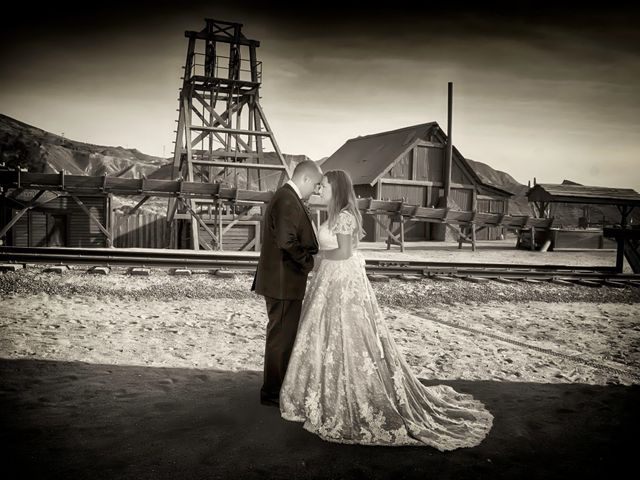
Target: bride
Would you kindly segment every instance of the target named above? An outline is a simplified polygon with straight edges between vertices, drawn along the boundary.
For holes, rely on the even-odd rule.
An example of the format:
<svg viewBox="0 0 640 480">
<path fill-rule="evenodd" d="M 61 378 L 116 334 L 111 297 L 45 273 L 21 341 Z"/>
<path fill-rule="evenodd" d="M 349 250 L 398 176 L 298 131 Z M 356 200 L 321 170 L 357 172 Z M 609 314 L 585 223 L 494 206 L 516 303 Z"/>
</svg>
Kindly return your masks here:
<svg viewBox="0 0 640 480">
<path fill-rule="evenodd" d="M 492 426 L 493 417 L 480 402 L 445 385 L 425 387 L 415 377 L 395 345 L 366 274 L 364 259 L 357 250 L 358 241 L 362 236 L 361 217 L 350 177 L 342 169 L 326 172 L 322 182 L 321 198 L 327 203 L 328 219 L 318 228 L 320 250 L 304 301 L 297 336 L 280 394 L 281 415 L 286 420 L 304 422 L 304 428 L 328 441 L 341 443 L 371 445 L 428 445 L 442 451 L 475 446 L 485 438 Z"/>
</svg>

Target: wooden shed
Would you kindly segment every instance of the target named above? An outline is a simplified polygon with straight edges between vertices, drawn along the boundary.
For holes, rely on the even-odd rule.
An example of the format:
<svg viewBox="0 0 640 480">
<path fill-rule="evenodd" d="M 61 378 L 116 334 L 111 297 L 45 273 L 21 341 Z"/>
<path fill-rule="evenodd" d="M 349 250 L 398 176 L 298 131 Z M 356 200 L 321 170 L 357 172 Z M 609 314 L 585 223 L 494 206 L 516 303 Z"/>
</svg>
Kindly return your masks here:
<svg viewBox="0 0 640 480">
<path fill-rule="evenodd" d="M 87 210 L 103 225 L 109 225 L 110 199 L 108 195 L 81 195 L 76 197 L 83 205 L 78 204 L 71 195 L 58 195 L 52 192 L 47 192 L 39 198 L 38 205 L 30 209 L 19 218 L 7 235 L 6 244 L 10 246 L 31 247 L 56 246 L 71 247 L 107 247 L 106 238 L 98 225 L 88 215 Z M 32 190 L 26 190 L 14 196 L 4 198 L 4 206 L 0 215 L 0 223 L 4 225 L 19 212 L 23 209 L 24 204 L 28 204 L 38 191 Z"/>
<path fill-rule="evenodd" d="M 586 186 L 578 184 L 562 183 L 564 184 L 535 184 L 527 193 L 528 202 L 533 203 L 540 217 L 552 215 L 553 206 L 558 204 L 605 205 L 616 206 L 620 214 L 620 223 L 623 228 L 627 225 L 628 220 L 634 208 L 640 207 L 640 194 L 633 189 L 593 186 Z"/>
<path fill-rule="evenodd" d="M 444 132 L 436 122 L 432 122 L 350 139 L 322 164 L 322 170 L 345 169 L 351 176 L 357 196 L 364 198 L 369 197 L 381 200 L 403 200 L 409 204 L 430 207 L 441 207 L 443 200 L 445 150 L 447 138 Z M 449 204 L 452 209 L 507 214 L 511 193 L 484 183 L 458 150 L 454 146 L 452 158 L 451 185 Z M 445 240 L 445 225 L 423 222 L 407 226 L 406 240 Z M 363 221 L 367 235 L 365 241 L 381 241 L 387 238 L 387 232 L 368 215 Z M 502 227 L 490 227 L 479 232 L 478 239 L 497 239 L 503 232 Z"/>
</svg>

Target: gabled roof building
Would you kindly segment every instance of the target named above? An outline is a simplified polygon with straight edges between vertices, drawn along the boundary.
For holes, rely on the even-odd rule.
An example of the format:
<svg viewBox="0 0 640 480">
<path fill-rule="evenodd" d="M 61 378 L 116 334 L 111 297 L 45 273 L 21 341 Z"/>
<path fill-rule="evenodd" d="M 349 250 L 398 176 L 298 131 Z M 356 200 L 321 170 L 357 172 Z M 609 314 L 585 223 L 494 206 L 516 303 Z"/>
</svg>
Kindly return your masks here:
<svg viewBox="0 0 640 480">
<path fill-rule="evenodd" d="M 322 170 L 344 169 L 351 175 L 357 195 L 363 198 L 369 197 L 381 200 L 403 200 L 409 204 L 430 207 L 443 207 L 443 199 L 445 151 L 447 136 L 435 121 L 385 132 L 350 139 L 322 164 Z M 459 151 L 454 146 L 452 157 L 451 185 L 448 207 L 459 210 L 508 214 L 508 204 L 511 193 L 484 183 Z M 406 239 L 411 240 L 445 240 L 445 225 L 424 222 L 412 222 L 406 228 Z M 367 232 L 366 241 L 383 241 L 387 236 L 383 228 L 367 215 L 364 220 L 364 227 Z M 478 239 L 497 239 L 503 232 L 501 227 L 490 227 L 479 232 Z"/>
</svg>

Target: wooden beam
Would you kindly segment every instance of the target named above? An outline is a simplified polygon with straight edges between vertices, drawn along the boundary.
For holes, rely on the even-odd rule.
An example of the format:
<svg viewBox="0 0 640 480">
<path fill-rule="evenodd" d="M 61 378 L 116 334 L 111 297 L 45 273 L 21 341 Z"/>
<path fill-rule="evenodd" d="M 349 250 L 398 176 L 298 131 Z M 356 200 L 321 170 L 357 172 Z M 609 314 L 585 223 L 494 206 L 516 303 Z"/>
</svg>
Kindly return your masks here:
<svg viewBox="0 0 640 480">
<path fill-rule="evenodd" d="M 34 196 L 32 200 L 9 221 L 8 224 L 3 227 L 0 231 L 0 238 L 4 238 L 6 234 L 19 219 L 29 210 L 34 207 L 37 201 L 45 192 L 45 190 L 41 190 Z"/>
<path fill-rule="evenodd" d="M 228 122 L 231 116 L 241 109 L 246 102 L 246 100 L 241 101 L 233 104 L 229 107 L 220 115 L 210 106 L 205 103 L 202 103 L 211 115 L 216 118 L 214 122 L 209 122 L 209 127 L 217 127 L 218 125 L 222 125 L 226 128 L 230 128 Z M 225 148 L 230 148 L 226 141 L 217 132 L 203 131 L 193 141 L 192 146 L 193 146 L 212 133 L 214 134 L 221 144 L 225 145 Z M 252 150 L 250 146 L 241 139 L 237 138 L 238 143 L 247 150 Z M 201 96 L 196 97 L 194 93 L 194 98 L 196 98 L 200 101 L 204 101 Z"/>
<path fill-rule="evenodd" d="M 272 164 L 247 163 L 239 162 L 212 161 L 199 160 L 197 161 L 193 161 L 192 163 L 200 165 L 206 165 L 218 167 L 229 168 L 252 168 L 272 170 L 287 170 L 285 166 Z"/>
<path fill-rule="evenodd" d="M 217 246 L 218 250 L 223 250 L 223 233 L 222 214 L 223 202 L 218 199 L 217 202 L 217 206 L 216 210 L 217 214 L 219 236 Z M 236 194 L 237 196 L 237 189 Z"/>
<path fill-rule="evenodd" d="M 379 182 L 383 177 L 386 174 L 395 167 L 397 163 L 399 163 L 406 154 L 411 151 L 420 140 L 416 139 L 414 142 L 410 143 L 408 147 L 403 151 L 389 164 L 371 181 L 369 185 L 372 186 L 377 182 Z"/>
<path fill-rule="evenodd" d="M 445 143 L 432 142 L 424 140 L 420 140 L 416 145 L 419 146 L 435 148 L 439 148 L 442 149 L 446 147 Z"/>
<path fill-rule="evenodd" d="M 249 216 L 250 210 L 246 210 L 248 211 L 242 213 L 236 218 L 231 222 L 222 230 L 222 234 L 226 233 L 234 226 L 240 221 L 244 218 Z"/>
<path fill-rule="evenodd" d="M 205 126 L 209 126 L 209 122 L 204 116 L 201 112 L 192 105 L 192 112 L 196 113 L 196 114 L 201 121 Z"/>
<path fill-rule="evenodd" d="M 403 185 L 414 186 L 418 186 L 441 187 L 444 185 L 442 182 L 419 180 L 396 179 L 392 178 L 383 177 L 379 180 L 384 184 Z M 453 188 L 468 189 L 474 189 L 474 185 L 467 184 L 452 183 L 449 185 Z"/>
<path fill-rule="evenodd" d="M 252 239 L 246 244 L 241 248 L 241 251 L 246 251 L 252 248 L 256 243 L 256 239 L 255 237 Z"/>
<path fill-rule="evenodd" d="M 192 39 L 207 40 L 215 41 L 216 42 L 229 44 L 237 42 L 237 44 L 252 47 L 250 46 L 259 47 L 260 45 L 260 41 L 248 39 L 243 36 L 236 39 L 233 37 L 228 37 L 223 35 L 219 35 L 205 32 L 185 31 L 185 37 Z"/>
<path fill-rule="evenodd" d="M 211 150 L 213 151 L 206 150 L 192 149 L 192 156 L 200 155 L 205 156 L 211 158 L 226 158 L 249 159 L 253 159 L 262 157 L 265 155 L 261 155 L 256 152 L 252 151 L 245 151 L 223 150 Z"/>
<path fill-rule="evenodd" d="M 189 113 L 185 117 L 185 131 L 186 139 L 185 141 L 187 153 L 187 181 L 194 182 L 194 173 L 192 161 L 192 154 L 191 150 L 193 145 L 191 135 L 191 113 L 193 110 L 192 99 L 185 96 L 183 100 L 184 110 Z M 199 236 L 199 230 L 197 224 L 192 221 L 190 222 L 191 232 L 192 248 L 197 251 L 199 248 L 200 243 Z M 182 199 L 183 205 L 193 212 L 192 205 L 193 199 Z"/>
<path fill-rule="evenodd" d="M 191 205 L 183 200 L 183 204 L 187 210 L 191 213 L 192 219 L 195 218 L 198 224 L 200 224 L 204 229 L 211 237 L 214 242 L 218 242 L 218 238 L 209 228 L 206 224 L 194 210 Z"/>
<path fill-rule="evenodd" d="M 533 251 L 535 250 L 535 228 L 532 224 L 531 229 L 531 241 L 530 250 Z"/>
<path fill-rule="evenodd" d="M 127 214 L 127 215 L 131 215 L 135 213 L 145 202 L 151 198 L 151 196 L 149 195 L 147 195 L 134 206 Z"/>
<path fill-rule="evenodd" d="M 472 251 L 476 252 L 476 227 L 475 223 L 471 223 L 472 242 Z"/>
<path fill-rule="evenodd" d="M 444 223 L 446 227 L 450 228 L 453 231 L 458 235 L 468 242 L 472 242 L 472 239 L 465 235 L 457 228 L 455 226 L 448 223 Z"/>
<path fill-rule="evenodd" d="M 111 234 L 101 223 L 76 195 L 71 195 L 72 198 L 89 217 L 98 227 L 105 236 L 107 240 L 107 246 L 112 248 L 113 243 L 113 239 Z M 109 213 L 105 212 L 105 216 Z"/>
<path fill-rule="evenodd" d="M 388 233 L 387 242 L 391 239 L 389 237 L 395 241 L 395 244 L 400 244 L 400 239 L 397 235 L 393 234 L 389 228 L 391 223 L 390 221 L 389 225 L 385 225 L 379 220 L 377 215 L 373 215 L 374 220 Z"/>
<path fill-rule="evenodd" d="M 292 177 L 292 171 L 287 164 L 282 153 L 271 128 L 268 122 L 257 97 L 256 96 L 255 102 L 255 106 L 259 114 L 261 120 L 269 134 L 271 142 L 281 162 L 286 168 L 287 177 L 290 178 Z M 283 183 L 284 178 L 282 175 L 279 183 Z"/>
<path fill-rule="evenodd" d="M 462 236 L 459 236 L 458 239 L 458 249 L 461 250 L 462 248 L 463 240 Z M 463 227 L 466 231 L 467 227 L 467 226 L 460 226 L 460 230 L 462 233 Z"/>
<path fill-rule="evenodd" d="M 199 131 L 207 131 L 212 132 L 227 133 L 233 135 L 243 135 L 266 136 L 270 136 L 270 133 L 266 131 L 242 130 L 239 130 L 231 128 L 226 128 L 203 126 L 199 126 L 193 125 L 189 128 L 192 130 Z"/>
<path fill-rule="evenodd" d="M 617 247 L 616 254 L 616 258 L 615 273 L 623 273 L 624 265 L 624 255 L 625 239 L 621 237 L 617 237 L 616 240 Z"/>
</svg>

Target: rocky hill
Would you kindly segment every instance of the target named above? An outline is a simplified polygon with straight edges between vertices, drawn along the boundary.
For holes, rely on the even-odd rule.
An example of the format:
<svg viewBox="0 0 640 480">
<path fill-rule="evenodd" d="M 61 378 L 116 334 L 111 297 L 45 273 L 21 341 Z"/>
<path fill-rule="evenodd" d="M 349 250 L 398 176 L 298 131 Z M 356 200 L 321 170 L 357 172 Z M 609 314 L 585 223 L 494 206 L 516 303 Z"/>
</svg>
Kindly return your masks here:
<svg viewBox="0 0 640 480">
<path fill-rule="evenodd" d="M 0 162 L 11 168 L 20 166 L 33 172 L 56 173 L 64 170 L 67 174 L 80 175 L 105 175 L 129 178 L 139 178 L 143 175 L 149 175 L 168 161 L 162 158 L 147 155 L 135 149 L 95 145 L 72 140 L 48 132 L 0 114 Z"/>
<path fill-rule="evenodd" d="M 532 213 L 526 197 L 528 186 L 519 183 L 513 177 L 507 173 L 494 169 L 490 166 L 484 163 L 466 158 L 468 162 L 483 182 L 497 187 L 507 191 L 515 195 L 510 200 L 510 213 L 517 215 L 531 215 Z"/>
</svg>

